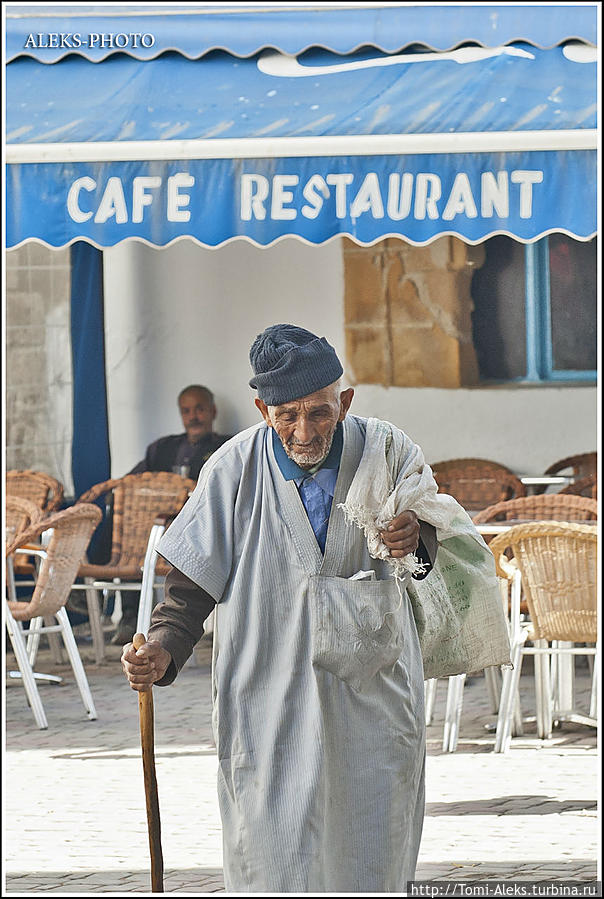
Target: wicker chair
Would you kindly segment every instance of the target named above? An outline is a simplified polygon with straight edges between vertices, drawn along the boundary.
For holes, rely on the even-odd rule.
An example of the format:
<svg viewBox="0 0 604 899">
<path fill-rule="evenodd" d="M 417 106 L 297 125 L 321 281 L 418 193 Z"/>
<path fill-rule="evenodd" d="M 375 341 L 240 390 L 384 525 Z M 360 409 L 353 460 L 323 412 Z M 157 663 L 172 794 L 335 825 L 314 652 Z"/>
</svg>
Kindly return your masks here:
<svg viewBox="0 0 604 899">
<path fill-rule="evenodd" d="M 586 497 L 597 500 L 597 474 L 592 474 L 578 480 L 564 488 L 560 492 L 561 494 Z"/>
<path fill-rule="evenodd" d="M 59 508 L 63 500 L 64 489 L 62 484 L 54 478 L 42 472 L 30 470 L 9 470 L 6 474 L 6 495 L 17 496 L 30 500 L 47 513 L 53 512 Z"/>
<path fill-rule="evenodd" d="M 111 493 L 113 498 L 112 546 L 111 559 L 106 564 L 91 564 L 85 561 L 81 566 L 77 576 L 85 579 L 88 611 L 96 660 L 100 663 L 104 657 L 104 639 L 97 590 L 134 590 L 140 592 L 144 566 L 150 535 L 158 514 L 172 516 L 178 513 L 195 487 L 195 482 L 170 472 L 144 472 L 106 481 L 92 487 L 78 499 L 77 503 L 91 503 Z M 165 576 L 169 568 L 160 558 L 155 566 L 155 575 Z"/>
<path fill-rule="evenodd" d="M 546 476 L 562 474 L 568 470 L 571 475 L 576 478 L 582 478 L 597 473 L 597 452 L 593 452 L 583 453 L 562 459 L 552 464 L 544 473 Z"/>
<path fill-rule="evenodd" d="M 35 502 L 20 496 L 7 494 L 5 501 L 6 524 L 5 541 L 7 542 L 31 524 L 35 523 L 45 516 L 45 512 Z M 34 564 L 23 555 L 13 561 L 10 572 L 11 577 L 15 572 L 21 576 L 33 576 L 35 569 Z"/>
<path fill-rule="evenodd" d="M 475 525 L 511 521 L 531 521 L 550 520 L 567 522 L 571 521 L 585 523 L 591 521 L 597 521 L 598 515 L 597 502 L 591 498 L 567 495 L 560 492 L 555 494 L 542 494 L 523 497 L 490 506 L 475 515 L 473 521 Z M 527 614 L 528 608 L 524 599 L 521 603 L 521 612 Z M 492 542 L 493 536 L 484 534 L 483 539 L 488 543 Z"/>
<path fill-rule="evenodd" d="M 475 524 L 493 523 L 519 519 L 536 520 L 584 521 L 597 520 L 597 503 L 593 500 L 583 497 L 565 496 L 558 493 L 554 494 L 525 496 L 492 505 L 476 514 L 472 519 Z M 465 675 L 458 675 L 448 679 L 448 691 L 443 744 L 443 751 L 455 751 L 463 701 L 463 687 Z M 498 713 L 501 687 L 501 676 L 497 669 L 485 669 L 485 677 L 493 713 Z M 431 724 L 437 686 L 435 680 L 426 681 L 426 723 Z M 515 724 L 518 734 L 522 730 L 519 705 L 515 710 Z M 530 614 L 526 601 L 522 600 L 520 604 L 520 612 L 525 615 Z M 493 540 L 493 535 L 483 535 L 487 543 Z"/>
<path fill-rule="evenodd" d="M 552 476 L 567 475 L 577 481 L 597 474 L 597 468 L 598 460 L 596 451 L 578 454 L 561 459 L 549 466 L 544 473 L 545 476 Z M 542 493 L 546 491 L 547 487 L 543 485 L 534 487 L 534 493 Z M 589 492 L 580 495 L 591 496 L 593 495 Z M 564 488 L 570 492 L 574 491 Z"/>
<path fill-rule="evenodd" d="M 11 470 L 6 473 L 6 496 L 14 496 L 26 499 L 35 504 L 46 515 L 58 510 L 63 502 L 63 486 L 59 481 L 43 472 L 28 470 Z M 30 562 L 23 557 L 19 556 L 14 560 L 15 571 L 20 575 L 33 575 L 33 567 Z"/>
<path fill-rule="evenodd" d="M 518 525 L 495 537 L 490 546 L 495 556 L 498 575 L 513 580 L 512 601 L 512 668 L 505 671 L 497 726 L 495 752 L 505 752 L 509 748 L 514 701 L 518 688 L 523 654 L 529 653 L 535 656 L 535 681 L 538 736 L 544 738 L 551 736 L 553 718 L 549 664 L 549 657 L 566 653 L 596 655 L 596 646 L 559 646 L 560 643 L 595 644 L 597 640 L 597 526 L 543 521 Z M 580 715 L 573 710 L 561 709 L 556 712 L 556 720 L 569 720 L 595 726 L 595 680 L 594 676 L 590 716 Z M 529 608 L 530 622 L 522 622 L 520 615 L 520 587 L 516 571 L 521 575 L 523 591 Z M 507 549 L 512 549 L 515 566 L 510 565 L 504 554 Z M 531 647 L 526 646 L 527 641 L 533 642 Z"/>
<path fill-rule="evenodd" d="M 586 497 L 565 495 L 560 492 L 555 494 L 544 494 L 521 497 L 501 503 L 490 506 L 474 515 L 473 520 L 474 524 L 481 524 L 520 520 L 534 521 L 545 520 L 585 522 L 592 521 L 597 521 L 598 509 L 596 501 Z M 521 612 L 528 613 L 526 602 L 522 600 L 521 607 Z M 488 543 L 493 540 L 493 535 L 483 535 L 483 539 Z"/>
<path fill-rule="evenodd" d="M 526 490 L 520 479 L 510 470 L 501 464 L 488 460 L 468 458 L 451 460 L 435 463 L 431 467 L 440 492 L 452 495 L 466 510 L 477 511 L 495 503 L 526 495 Z"/>
<path fill-rule="evenodd" d="M 29 601 L 18 600 L 10 578 L 6 617 L 7 627 L 29 702 L 39 728 L 47 728 L 48 724 L 39 694 L 33 669 L 41 635 L 60 633 L 64 643 L 88 717 L 92 719 L 97 717 L 92 696 L 66 611 L 64 607 L 93 532 L 101 518 L 101 511 L 95 505 L 83 504 L 54 514 L 29 526 L 14 537 L 5 548 L 9 564 L 13 553 L 18 552 L 35 555 L 41 560 L 33 593 Z M 46 531 L 50 531 L 50 538 L 45 548 L 34 542 Z M 31 622 L 26 642 L 22 624 L 25 620 Z M 56 618 L 57 624 L 47 623 Z"/>
<path fill-rule="evenodd" d="M 561 492 L 554 494 L 544 494 L 521 497 L 492 505 L 474 515 L 473 520 L 474 524 L 524 519 L 533 521 L 542 520 L 571 521 L 583 521 L 597 520 L 598 507 L 596 501 L 582 496 L 572 496 Z"/>
<path fill-rule="evenodd" d="M 5 539 L 7 544 L 12 542 L 19 534 L 31 525 L 39 521 L 43 516 L 42 510 L 34 503 L 30 500 L 17 496 L 8 494 L 5 499 Z"/>
</svg>

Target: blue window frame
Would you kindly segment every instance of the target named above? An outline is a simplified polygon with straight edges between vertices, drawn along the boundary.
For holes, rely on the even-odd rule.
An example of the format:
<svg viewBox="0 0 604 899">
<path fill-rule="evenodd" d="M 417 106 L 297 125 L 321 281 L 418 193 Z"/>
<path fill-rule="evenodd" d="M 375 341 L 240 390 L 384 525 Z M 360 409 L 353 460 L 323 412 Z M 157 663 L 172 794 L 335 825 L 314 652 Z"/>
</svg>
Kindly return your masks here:
<svg viewBox="0 0 604 899">
<path fill-rule="evenodd" d="M 523 244 L 506 235 L 496 235 L 485 243 L 485 261 L 474 272 L 472 283 L 473 311 L 473 338 L 478 361 L 481 382 L 542 384 L 566 382 L 581 383 L 595 382 L 597 375 L 597 240 L 581 242 L 557 233 L 530 244 Z"/>
<path fill-rule="evenodd" d="M 550 262 L 549 237 L 539 241 L 525 246 L 526 359 L 526 377 L 522 380 L 535 381 L 594 381 L 597 377 L 597 369 L 555 369 L 554 362 L 552 328 Z"/>
</svg>

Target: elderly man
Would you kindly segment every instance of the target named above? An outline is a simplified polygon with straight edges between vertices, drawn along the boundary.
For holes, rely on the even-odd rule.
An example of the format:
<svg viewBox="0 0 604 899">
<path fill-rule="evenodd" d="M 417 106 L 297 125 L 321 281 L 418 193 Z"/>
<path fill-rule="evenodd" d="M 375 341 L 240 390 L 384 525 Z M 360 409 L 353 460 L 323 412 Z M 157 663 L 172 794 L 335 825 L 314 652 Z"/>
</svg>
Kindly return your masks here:
<svg viewBox="0 0 604 899">
<path fill-rule="evenodd" d="M 339 387 L 343 368 L 328 341 L 294 325 L 275 325 L 257 337 L 250 352 L 262 423 L 241 433 L 220 448 L 205 466 L 194 494 L 164 536 L 159 552 L 174 566 L 166 580 L 166 599 L 155 609 L 147 643 L 137 651 L 126 645 L 121 661 L 133 690 L 172 683 L 199 638 L 202 622 L 216 602 L 212 679 L 214 700 L 213 721 L 219 762 L 218 789 L 223 831 L 225 885 L 233 892 L 403 892 L 414 875 L 423 821 L 425 748 L 422 655 L 407 589 L 413 576 L 421 579 L 434 561 L 435 531 L 404 504 L 383 522 L 367 511 L 381 482 L 391 494 L 397 473 L 388 460 L 404 438 L 414 450 L 399 455 L 415 459 L 420 450 L 392 426 L 383 427 L 384 449 L 374 462 L 370 452 L 379 447 L 381 422 L 348 414 L 354 390 Z M 408 479 L 417 494 L 416 476 L 430 478 L 432 503 L 437 488 L 422 458 Z"/>
</svg>

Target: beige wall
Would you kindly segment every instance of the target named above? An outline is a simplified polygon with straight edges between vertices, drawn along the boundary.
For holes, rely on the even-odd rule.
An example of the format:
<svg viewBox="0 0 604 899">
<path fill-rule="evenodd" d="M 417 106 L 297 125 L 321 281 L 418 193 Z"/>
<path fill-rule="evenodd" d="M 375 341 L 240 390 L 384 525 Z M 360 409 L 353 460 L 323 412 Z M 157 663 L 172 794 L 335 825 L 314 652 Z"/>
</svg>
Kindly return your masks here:
<svg viewBox="0 0 604 899">
<path fill-rule="evenodd" d="M 412 387 L 455 387 L 477 385 L 479 378 L 477 361 L 473 343 L 471 314 L 473 306 L 470 290 L 473 271 L 484 263 L 484 247 L 472 247 L 451 236 L 444 236 L 421 248 L 395 239 L 387 239 L 369 247 L 362 247 L 347 239 L 342 240 L 345 273 L 344 308 L 347 357 L 351 375 L 357 383 Z"/>
</svg>

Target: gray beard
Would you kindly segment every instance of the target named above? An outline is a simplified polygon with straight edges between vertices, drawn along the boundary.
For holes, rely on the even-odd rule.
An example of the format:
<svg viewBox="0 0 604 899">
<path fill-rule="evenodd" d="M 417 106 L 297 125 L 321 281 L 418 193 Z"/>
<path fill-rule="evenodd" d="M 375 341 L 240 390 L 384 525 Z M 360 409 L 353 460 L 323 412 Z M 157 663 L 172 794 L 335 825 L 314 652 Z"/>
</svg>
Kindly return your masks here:
<svg viewBox="0 0 604 899">
<path fill-rule="evenodd" d="M 285 451 L 289 458 L 293 460 L 300 468 L 307 469 L 313 468 L 323 463 L 329 454 L 333 441 L 337 424 L 337 422 L 329 438 L 323 438 L 326 442 L 326 449 L 319 458 L 308 459 L 310 453 L 300 453 L 292 451 L 291 448 L 281 441 Z"/>
</svg>

